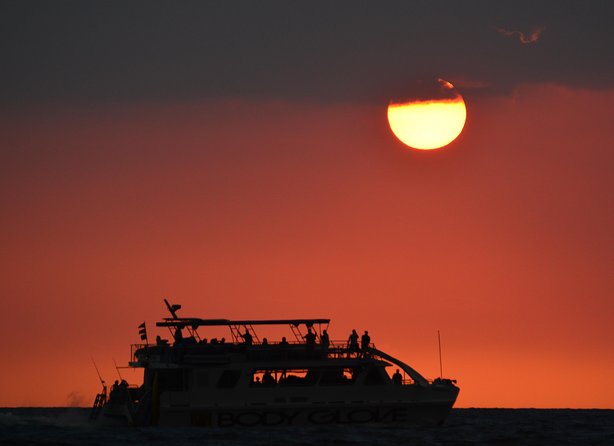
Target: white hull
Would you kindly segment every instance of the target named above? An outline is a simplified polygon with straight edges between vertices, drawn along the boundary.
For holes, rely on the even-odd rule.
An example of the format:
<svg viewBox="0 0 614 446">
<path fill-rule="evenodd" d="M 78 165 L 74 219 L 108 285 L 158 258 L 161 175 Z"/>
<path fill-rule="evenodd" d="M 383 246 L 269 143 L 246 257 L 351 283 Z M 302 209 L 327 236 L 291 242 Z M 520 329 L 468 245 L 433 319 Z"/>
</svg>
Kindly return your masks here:
<svg viewBox="0 0 614 446">
<path fill-rule="evenodd" d="M 398 404 L 368 405 L 340 405 L 330 404 L 318 406 L 302 407 L 293 406 L 272 408 L 254 407 L 233 407 L 221 408 L 217 407 L 196 409 L 178 408 L 161 409 L 158 425 L 167 426 L 204 426 L 229 427 L 316 425 L 381 423 L 404 424 L 425 424 L 434 425 L 439 424 L 445 419 L 451 408 L 451 404 Z"/>
</svg>

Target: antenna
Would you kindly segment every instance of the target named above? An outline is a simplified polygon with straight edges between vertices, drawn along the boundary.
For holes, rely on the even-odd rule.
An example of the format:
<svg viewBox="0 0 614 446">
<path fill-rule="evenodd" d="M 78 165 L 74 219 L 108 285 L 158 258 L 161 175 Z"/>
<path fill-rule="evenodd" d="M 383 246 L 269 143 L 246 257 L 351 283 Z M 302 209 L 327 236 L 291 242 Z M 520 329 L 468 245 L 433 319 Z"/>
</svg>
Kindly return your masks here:
<svg viewBox="0 0 614 446">
<path fill-rule="evenodd" d="M 181 305 L 177 304 L 170 304 L 166 298 L 164 298 L 164 301 L 169 312 L 170 312 L 174 319 L 177 319 L 178 317 L 176 311 L 180 309 L 181 309 Z"/>
<path fill-rule="evenodd" d="M 438 332 L 438 338 L 439 354 L 440 372 L 440 377 L 441 379 L 443 375 L 442 366 L 442 362 L 441 345 L 441 341 L 440 332 L 438 329 L 437 334 Z"/>
<path fill-rule="evenodd" d="M 105 385 L 105 382 L 101 376 L 101 375 L 93 358 L 92 356 L 91 358 L 92 362 L 94 366 L 100 381 L 103 387 L 107 387 Z"/>
<path fill-rule="evenodd" d="M 113 357 L 114 366 L 115 364 L 116 371 L 120 379 L 120 381 L 123 381 L 123 379 L 119 370 L 119 368 L 114 358 Z"/>
</svg>

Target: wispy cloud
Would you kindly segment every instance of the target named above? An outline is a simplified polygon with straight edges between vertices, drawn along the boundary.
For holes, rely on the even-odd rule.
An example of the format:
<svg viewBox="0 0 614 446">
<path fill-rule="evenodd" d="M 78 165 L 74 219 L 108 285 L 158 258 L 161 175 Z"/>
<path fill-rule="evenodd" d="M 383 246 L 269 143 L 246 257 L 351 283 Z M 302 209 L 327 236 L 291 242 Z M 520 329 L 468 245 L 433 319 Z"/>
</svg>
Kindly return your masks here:
<svg viewBox="0 0 614 446">
<path fill-rule="evenodd" d="M 546 28 L 542 26 L 534 28 L 529 34 L 525 34 L 524 32 L 515 30 L 509 30 L 502 28 L 496 28 L 497 32 L 507 37 L 517 37 L 520 43 L 525 44 L 534 44 L 539 40 L 542 33 Z"/>
</svg>

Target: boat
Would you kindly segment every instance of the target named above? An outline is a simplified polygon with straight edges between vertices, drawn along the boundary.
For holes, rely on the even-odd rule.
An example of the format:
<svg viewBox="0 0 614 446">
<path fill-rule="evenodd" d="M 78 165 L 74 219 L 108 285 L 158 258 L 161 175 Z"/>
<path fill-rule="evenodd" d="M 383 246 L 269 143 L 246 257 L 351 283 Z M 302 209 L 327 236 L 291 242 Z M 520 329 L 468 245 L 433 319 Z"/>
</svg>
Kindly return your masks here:
<svg viewBox="0 0 614 446">
<path fill-rule="evenodd" d="M 126 381 L 116 382 L 109 392 L 103 380 L 103 390 L 96 397 L 90 416 L 92 421 L 102 423 L 112 422 L 137 426 L 205 426 L 228 427 L 390 423 L 409 423 L 436 425 L 443 423 L 456 401 L 459 391 L 455 380 L 440 377 L 429 381 L 407 364 L 376 348 L 365 332 L 360 346 L 355 330 L 347 342 L 330 341 L 328 333 L 330 319 L 316 318 L 249 320 L 208 319 L 178 316 L 179 305 L 164 300 L 170 316 L 156 323 L 157 327 L 167 328 L 172 336 L 172 342 L 157 336 L 155 343 L 148 342 L 145 322 L 139 328 L 143 343 L 132 345 L 129 367 L 143 370 L 142 385 L 129 385 Z M 289 327 L 290 342 L 284 337 L 275 342 L 259 338 L 257 331 L 265 326 L 269 329 L 284 325 Z M 203 337 L 203 330 L 228 328 L 230 340 Z"/>
</svg>

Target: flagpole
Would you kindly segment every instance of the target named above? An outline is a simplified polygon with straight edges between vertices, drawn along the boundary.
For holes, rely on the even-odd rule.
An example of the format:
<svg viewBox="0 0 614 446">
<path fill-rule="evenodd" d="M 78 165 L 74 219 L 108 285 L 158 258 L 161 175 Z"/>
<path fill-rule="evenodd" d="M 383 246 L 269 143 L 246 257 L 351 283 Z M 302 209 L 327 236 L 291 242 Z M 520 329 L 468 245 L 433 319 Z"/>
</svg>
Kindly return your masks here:
<svg viewBox="0 0 614 446">
<path fill-rule="evenodd" d="M 146 327 L 146 322 L 144 322 L 138 326 L 141 339 L 145 341 L 147 345 L 149 344 L 148 341 L 148 339 Z"/>
</svg>

